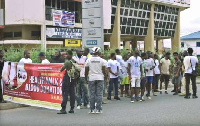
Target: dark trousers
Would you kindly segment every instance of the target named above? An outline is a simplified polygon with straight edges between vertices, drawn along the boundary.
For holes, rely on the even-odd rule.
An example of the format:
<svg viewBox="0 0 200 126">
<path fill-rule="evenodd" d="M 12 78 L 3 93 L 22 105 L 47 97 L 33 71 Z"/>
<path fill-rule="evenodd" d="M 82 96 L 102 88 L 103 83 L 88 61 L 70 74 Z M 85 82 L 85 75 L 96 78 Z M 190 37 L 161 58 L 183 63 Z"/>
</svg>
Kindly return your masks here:
<svg viewBox="0 0 200 126">
<path fill-rule="evenodd" d="M 197 89 L 196 84 L 196 76 L 192 76 L 192 74 L 185 73 L 186 85 L 186 96 L 189 96 L 189 91 L 190 79 L 192 82 L 193 96 L 196 96 Z"/>
<path fill-rule="evenodd" d="M 118 97 L 118 78 L 110 78 L 108 92 L 108 97 L 111 97 L 111 93 L 113 89 L 113 83 L 114 85 L 115 97 Z"/>
<path fill-rule="evenodd" d="M 1 83 L 1 78 L 0 81 L 0 102 L 4 101 L 3 100 L 3 96 Z"/>
<path fill-rule="evenodd" d="M 70 95 L 70 103 L 71 109 L 74 109 L 75 103 L 75 80 L 71 79 L 70 81 L 70 78 L 66 75 L 65 74 L 64 79 L 62 86 L 62 101 L 61 106 L 64 111 L 66 108 L 67 103 L 68 99 L 68 95 Z"/>
<path fill-rule="evenodd" d="M 160 74 L 155 74 L 155 75 L 153 79 L 153 84 L 155 85 L 155 89 L 158 90 L 158 83 L 160 78 Z"/>
</svg>

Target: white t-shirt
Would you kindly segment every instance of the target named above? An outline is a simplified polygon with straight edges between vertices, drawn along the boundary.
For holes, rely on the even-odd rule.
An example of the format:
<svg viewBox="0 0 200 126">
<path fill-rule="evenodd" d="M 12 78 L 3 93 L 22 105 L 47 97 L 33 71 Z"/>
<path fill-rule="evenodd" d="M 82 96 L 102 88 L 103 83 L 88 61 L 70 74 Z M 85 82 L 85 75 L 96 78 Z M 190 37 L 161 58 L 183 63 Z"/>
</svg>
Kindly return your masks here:
<svg viewBox="0 0 200 126">
<path fill-rule="evenodd" d="M 108 69 L 109 67 L 113 73 L 114 73 L 118 72 L 119 64 L 116 60 L 109 60 L 107 65 Z M 115 74 L 110 73 L 110 78 L 118 78 L 118 76 L 113 75 Z"/>
<path fill-rule="evenodd" d="M 128 62 L 126 61 L 124 61 L 124 66 L 122 66 L 122 73 L 123 71 L 122 76 L 124 77 L 128 77 L 128 71 L 127 70 L 128 66 Z"/>
<path fill-rule="evenodd" d="M 119 61 L 120 67 L 125 66 L 124 65 L 123 59 L 121 55 L 116 55 L 116 59 L 118 63 Z M 121 69 L 122 68 L 120 68 L 120 69 Z"/>
<path fill-rule="evenodd" d="M 87 58 L 86 56 L 81 56 L 81 58 L 77 57 L 79 56 L 75 56 L 74 55 L 73 60 L 75 60 L 77 64 L 81 67 L 80 76 L 81 77 L 85 77 L 85 65 Z"/>
<path fill-rule="evenodd" d="M 154 69 L 150 70 L 150 67 L 151 69 L 154 65 L 155 67 L 154 60 L 151 58 L 148 59 L 144 61 L 145 63 L 145 69 L 148 69 L 147 73 L 146 71 L 146 76 L 153 76 Z"/>
<path fill-rule="evenodd" d="M 131 76 L 139 76 L 137 77 L 141 76 L 140 67 L 141 63 L 142 65 L 142 61 L 141 57 L 138 56 L 137 58 L 133 56 L 131 56 L 127 62 L 131 65 Z"/>
<path fill-rule="evenodd" d="M 95 57 L 93 56 L 87 60 L 85 66 L 88 67 L 89 67 L 89 81 L 102 80 L 104 80 L 104 76 L 102 71 L 102 67 L 105 66 L 105 62 L 102 58 L 98 57 Z"/>
<path fill-rule="evenodd" d="M 155 66 L 154 70 L 155 74 L 160 74 L 159 63 L 158 59 L 156 59 L 155 62 Z"/>
<path fill-rule="evenodd" d="M 18 64 L 31 63 L 32 63 L 32 60 L 29 58 L 25 59 L 27 58 L 22 58 L 19 62 Z"/>
<path fill-rule="evenodd" d="M 197 62 L 198 64 L 198 60 L 197 57 L 193 56 L 188 56 L 190 57 L 191 67 L 190 67 L 184 72 L 186 73 L 190 73 L 191 75 L 193 69 L 194 70 L 195 70 L 196 64 Z"/>
<path fill-rule="evenodd" d="M 46 64 L 50 63 L 47 59 L 43 59 L 45 60 L 42 60 L 41 64 Z"/>
</svg>

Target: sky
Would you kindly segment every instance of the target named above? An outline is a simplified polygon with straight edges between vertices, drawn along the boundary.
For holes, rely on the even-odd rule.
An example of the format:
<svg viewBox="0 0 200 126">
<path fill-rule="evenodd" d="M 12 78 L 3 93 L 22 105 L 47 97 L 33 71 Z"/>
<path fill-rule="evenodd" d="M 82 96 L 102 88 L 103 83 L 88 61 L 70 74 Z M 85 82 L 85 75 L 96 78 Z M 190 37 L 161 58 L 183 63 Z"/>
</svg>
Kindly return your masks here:
<svg viewBox="0 0 200 126">
<path fill-rule="evenodd" d="M 181 12 L 181 28 L 180 33 L 181 31 L 180 35 L 182 36 L 198 31 L 200 31 L 200 0 L 190 0 L 191 2 L 190 8 L 185 10 Z M 164 46 L 167 47 L 171 47 L 171 41 L 169 40 L 165 40 L 164 42 Z"/>
</svg>

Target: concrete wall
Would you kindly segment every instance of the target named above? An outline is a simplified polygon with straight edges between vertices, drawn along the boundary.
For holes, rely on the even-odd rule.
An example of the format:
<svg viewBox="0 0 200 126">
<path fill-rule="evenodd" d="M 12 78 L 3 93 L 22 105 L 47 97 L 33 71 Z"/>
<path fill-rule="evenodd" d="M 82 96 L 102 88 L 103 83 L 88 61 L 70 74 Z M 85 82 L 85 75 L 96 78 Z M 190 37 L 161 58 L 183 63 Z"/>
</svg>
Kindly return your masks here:
<svg viewBox="0 0 200 126">
<path fill-rule="evenodd" d="M 6 25 L 21 24 L 41 24 L 45 21 L 44 6 L 45 8 L 44 1 L 45 0 L 5 0 L 5 23 Z"/>
<path fill-rule="evenodd" d="M 200 55 L 200 47 L 196 47 L 196 42 L 200 42 L 200 39 L 196 40 L 181 40 L 181 42 L 184 42 L 184 48 L 181 49 L 184 50 L 188 50 L 186 49 L 190 47 L 193 48 L 194 52 L 193 54 L 196 55 Z"/>
</svg>

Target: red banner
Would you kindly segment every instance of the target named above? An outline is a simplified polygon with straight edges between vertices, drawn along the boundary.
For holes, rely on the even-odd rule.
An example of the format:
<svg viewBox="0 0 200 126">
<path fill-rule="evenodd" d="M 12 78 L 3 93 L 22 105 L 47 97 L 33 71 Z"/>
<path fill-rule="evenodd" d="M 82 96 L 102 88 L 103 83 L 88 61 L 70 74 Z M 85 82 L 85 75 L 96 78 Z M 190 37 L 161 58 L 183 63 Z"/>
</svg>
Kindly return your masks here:
<svg viewBox="0 0 200 126">
<path fill-rule="evenodd" d="M 64 72 L 61 73 L 60 70 L 63 65 L 64 64 L 28 64 L 22 65 L 15 63 L 10 63 L 6 62 L 4 66 L 2 77 L 2 79 L 4 86 L 4 95 L 7 97 L 6 100 L 17 102 L 30 105 L 56 109 L 59 107 L 62 99 L 62 82 L 64 74 Z M 51 103 L 56 103 L 51 105 L 50 106 Z"/>
</svg>

